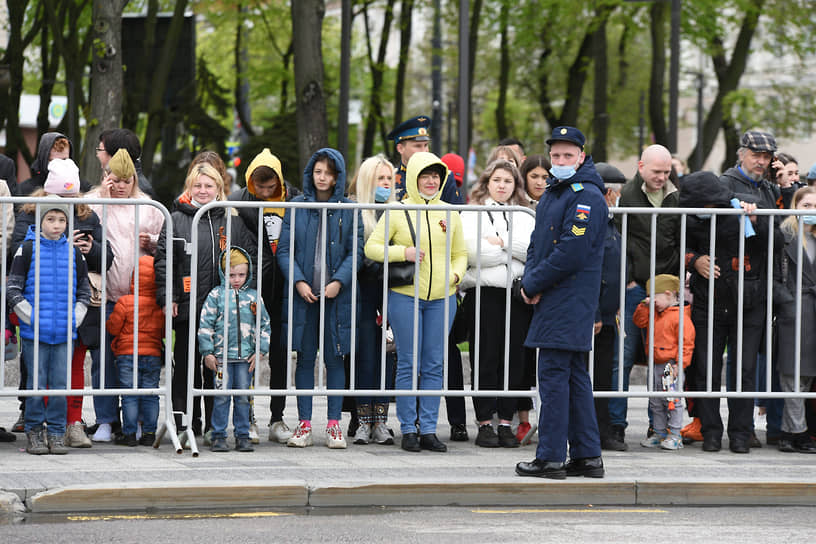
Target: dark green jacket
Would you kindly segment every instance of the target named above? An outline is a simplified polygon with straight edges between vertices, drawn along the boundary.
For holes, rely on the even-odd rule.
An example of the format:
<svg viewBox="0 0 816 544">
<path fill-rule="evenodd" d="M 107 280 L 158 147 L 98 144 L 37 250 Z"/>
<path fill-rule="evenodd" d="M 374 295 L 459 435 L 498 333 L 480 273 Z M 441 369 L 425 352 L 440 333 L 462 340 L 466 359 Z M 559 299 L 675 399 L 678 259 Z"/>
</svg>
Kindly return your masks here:
<svg viewBox="0 0 816 544">
<path fill-rule="evenodd" d="M 651 226 L 651 216 L 647 214 L 629 214 L 627 222 L 627 247 L 626 251 L 627 267 L 626 284 L 634 280 L 643 287 L 650 276 Z M 680 226 L 679 215 L 657 215 L 655 258 L 655 274 L 679 274 L 680 256 L 679 240 Z M 644 181 L 638 172 L 634 177 L 625 184 L 622 190 L 618 206 L 625 207 L 654 208 L 642 188 Z M 679 191 L 675 188 L 665 196 L 661 208 L 675 208 L 679 206 Z M 620 230 L 622 222 L 622 215 L 619 214 L 614 218 Z"/>
</svg>

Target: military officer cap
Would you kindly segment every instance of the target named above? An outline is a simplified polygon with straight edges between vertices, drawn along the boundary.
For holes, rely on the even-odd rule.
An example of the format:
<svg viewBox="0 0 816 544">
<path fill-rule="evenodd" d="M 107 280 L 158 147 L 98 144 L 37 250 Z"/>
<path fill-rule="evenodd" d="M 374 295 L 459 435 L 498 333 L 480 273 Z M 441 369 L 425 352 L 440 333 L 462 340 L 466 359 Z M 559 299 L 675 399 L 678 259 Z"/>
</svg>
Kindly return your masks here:
<svg viewBox="0 0 816 544">
<path fill-rule="evenodd" d="M 758 131 L 748 131 L 743 134 L 740 143 L 741 147 L 744 147 L 756 152 L 768 152 L 772 153 L 776 152 L 777 148 L 776 142 L 774 136 L 770 133 Z"/>
<path fill-rule="evenodd" d="M 583 149 L 585 142 L 585 137 L 580 130 L 574 127 L 565 126 L 554 127 L 550 138 L 545 142 L 549 145 L 551 145 L 555 142 L 562 141 L 571 143 Z"/>
<path fill-rule="evenodd" d="M 406 140 L 425 141 L 430 141 L 429 131 L 432 121 L 428 116 L 418 116 L 402 122 L 387 135 L 388 139 L 394 140 L 395 144 Z"/>
</svg>

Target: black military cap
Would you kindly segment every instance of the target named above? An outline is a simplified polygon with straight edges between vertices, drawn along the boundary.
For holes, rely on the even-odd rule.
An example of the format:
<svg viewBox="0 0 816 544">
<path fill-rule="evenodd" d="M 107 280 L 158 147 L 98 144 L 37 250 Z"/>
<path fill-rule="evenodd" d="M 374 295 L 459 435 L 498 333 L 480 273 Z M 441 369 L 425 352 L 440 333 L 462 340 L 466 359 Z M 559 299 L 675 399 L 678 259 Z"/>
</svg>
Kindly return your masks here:
<svg viewBox="0 0 816 544">
<path fill-rule="evenodd" d="M 553 129 L 551 137 L 545 142 L 549 145 L 557 141 L 562 141 L 572 143 L 583 149 L 585 142 L 585 137 L 580 130 L 574 127 L 566 126 L 560 126 Z"/>
</svg>

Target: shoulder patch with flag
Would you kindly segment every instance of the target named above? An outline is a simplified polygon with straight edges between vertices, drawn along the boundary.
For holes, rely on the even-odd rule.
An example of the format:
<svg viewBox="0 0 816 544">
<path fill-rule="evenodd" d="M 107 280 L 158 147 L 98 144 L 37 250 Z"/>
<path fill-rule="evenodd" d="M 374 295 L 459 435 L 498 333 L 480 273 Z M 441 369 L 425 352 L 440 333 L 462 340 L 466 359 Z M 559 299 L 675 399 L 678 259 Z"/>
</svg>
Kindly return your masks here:
<svg viewBox="0 0 816 544">
<path fill-rule="evenodd" d="M 582 221 L 586 221 L 589 219 L 591 208 L 589 205 L 583 204 L 578 204 L 576 208 L 576 212 L 575 219 Z"/>
</svg>

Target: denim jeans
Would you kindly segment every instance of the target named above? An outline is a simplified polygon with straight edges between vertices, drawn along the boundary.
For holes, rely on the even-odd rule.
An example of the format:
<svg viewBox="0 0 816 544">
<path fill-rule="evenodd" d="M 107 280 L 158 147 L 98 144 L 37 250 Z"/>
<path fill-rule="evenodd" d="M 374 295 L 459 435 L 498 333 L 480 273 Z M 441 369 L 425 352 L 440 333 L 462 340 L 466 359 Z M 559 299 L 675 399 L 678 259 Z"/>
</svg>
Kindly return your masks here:
<svg viewBox="0 0 816 544">
<path fill-rule="evenodd" d="M 26 389 L 34 390 L 34 361 L 35 349 L 38 349 L 38 377 L 37 390 L 43 390 L 49 389 L 53 390 L 66 389 L 68 365 L 67 360 L 67 343 L 57 344 L 48 344 L 40 342 L 36 345 L 30 339 L 22 339 L 23 355 L 27 369 L 27 380 Z M 49 435 L 64 435 L 66 424 L 66 412 L 67 402 L 65 396 L 51 395 L 48 399 L 47 406 L 43 396 L 27 398 L 25 413 L 25 432 L 40 428 L 47 422 Z"/>
<path fill-rule="evenodd" d="M 456 311 L 456 297 L 452 295 L 448 297 L 449 305 L 448 330 L 443 329 L 445 299 L 418 300 L 417 367 L 418 377 L 417 386 L 418 390 L 437 390 L 443 388 L 444 340 L 449 333 Z M 414 373 L 413 365 L 414 317 L 414 297 L 389 291 L 388 318 L 394 332 L 397 352 L 397 368 L 395 389 L 399 390 L 412 389 Z M 417 397 L 401 396 L 396 398 L 397 414 L 403 434 L 412 433 L 432 434 L 436 432 L 440 397 L 421 396 L 417 404 Z"/>
<path fill-rule="evenodd" d="M 647 295 L 645 288 L 639 285 L 626 289 L 624 316 L 624 330 L 625 334 L 624 345 L 623 380 L 623 390 L 628 392 L 630 375 L 635 359 L 639 352 L 643 352 L 643 344 L 641 334 L 641 329 L 636 326 L 633 321 L 633 315 L 638 305 Z M 627 427 L 627 407 L 628 401 L 626 397 L 609 398 L 608 406 L 610 425 L 614 427 Z M 618 390 L 618 382 L 619 367 L 616 363 L 612 369 L 612 390 Z"/>
<path fill-rule="evenodd" d="M 143 432 L 156 432 L 159 409 L 159 397 L 155 395 L 122 395 L 123 434 L 135 434 L 137 430 L 137 424 L 141 420 Z M 138 360 L 138 388 L 158 388 L 162 366 L 161 358 L 156 356 L 139 355 Z M 133 377 L 134 355 L 122 355 L 116 357 L 119 382 L 122 388 L 128 389 L 133 388 Z"/>
<path fill-rule="evenodd" d="M 297 362 L 295 374 L 296 389 L 314 389 L 314 375 L 315 363 L 319 345 L 319 313 L 320 309 L 319 301 L 308 305 L 306 324 L 304 328 L 301 344 L 301 350 L 297 354 Z M 328 317 L 324 325 L 324 348 L 322 356 L 326 369 L 326 381 L 328 389 L 343 389 L 345 384 L 345 370 L 343 357 L 338 355 L 331 344 L 331 332 Z M 299 419 L 304 420 L 311 420 L 312 414 L 312 404 L 313 396 L 297 396 L 297 403 Z M 328 420 L 340 420 L 343 396 L 328 396 Z"/>
<path fill-rule="evenodd" d="M 236 394 L 233 398 L 233 430 L 235 438 L 249 438 L 249 413 L 250 407 L 249 396 Z M 230 395 L 214 396 L 213 410 L 211 418 L 212 422 L 212 438 L 227 438 L 226 430 L 228 422 L 230 406 Z M 249 362 L 229 362 L 227 368 L 227 378 L 226 389 L 249 389 L 252 379 L 252 375 L 249 371 Z M 215 379 L 216 389 L 223 389 L 217 385 L 223 383 L 221 374 L 222 362 L 219 358 Z"/>
<path fill-rule="evenodd" d="M 118 422 L 119 416 L 119 399 L 117 395 L 104 396 L 94 395 L 93 402 L 97 424 Z M 106 347 L 105 362 L 105 388 L 118 388 L 118 375 L 115 364 L 115 357 L 111 349 L 113 337 L 105 332 L 100 345 Z M 100 348 L 91 350 L 92 365 L 91 369 L 92 385 L 93 389 L 99 389 L 101 376 L 100 366 L 101 362 Z M 109 318 L 115 306 L 115 302 L 107 301 L 106 306 L 106 318 Z M 89 311 L 99 311 L 99 308 L 89 308 Z M 102 328 L 105 331 L 104 324 Z"/>
</svg>

